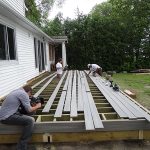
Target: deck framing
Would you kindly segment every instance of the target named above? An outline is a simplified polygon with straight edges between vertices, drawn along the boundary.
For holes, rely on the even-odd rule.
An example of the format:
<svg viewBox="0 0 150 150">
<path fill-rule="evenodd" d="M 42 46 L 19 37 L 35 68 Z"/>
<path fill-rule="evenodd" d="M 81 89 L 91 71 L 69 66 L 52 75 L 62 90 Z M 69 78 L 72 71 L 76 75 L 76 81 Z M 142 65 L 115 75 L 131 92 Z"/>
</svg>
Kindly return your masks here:
<svg viewBox="0 0 150 150">
<path fill-rule="evenodd" d="M 98 77 L 89 77 L 82 71 L 66 71 L 59 82 L 55 74 L 45 78 L 31 86 L 36 89 L 34 95 L 35 96 L 44 96 L 46 100 L 45 106 L 37 111 L 37 115 L 34 115 L 36 121 L 34 130 L 33 135 L 32 142 L 73 142 L 95 140 L 93 141 L 114 140 L 139 139 L 150 139 L 150 112 L 133 100 L 120 91 L 119 93 L 113 93 L 112 89 L 108 86 L 104 86 L 104 83 L 102 79 Z M 22 131 L 22 126 L 15 126 L 5 125 L 0 123 L 0 143 L 16 143 Z M 67 110 L 66 112 L 65 108 L 65 101 Z M 47 83 L 41 83 L 47 80 Z M 54 85 L 56 80 L 58 84 Z"/>
</svg>

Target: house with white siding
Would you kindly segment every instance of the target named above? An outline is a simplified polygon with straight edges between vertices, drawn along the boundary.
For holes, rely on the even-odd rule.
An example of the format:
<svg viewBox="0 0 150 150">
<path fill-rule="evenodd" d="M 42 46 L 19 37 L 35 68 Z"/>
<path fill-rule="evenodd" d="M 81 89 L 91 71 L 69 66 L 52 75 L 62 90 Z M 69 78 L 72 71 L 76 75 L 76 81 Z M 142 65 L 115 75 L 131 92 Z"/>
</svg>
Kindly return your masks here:
<svg viewBox="0 0 150 150">
<path fill-rule="evenodd" d="M 6 95 L 13 90 L 18 88 L 24 85 L 29 80 L 33 78 L 46 71 L 51 71 L 51 64 L 55 64 L 55 49 L 56 45 L 61 44 L 62 46 L 62 50 L 61 52 L 64 64 L 65 67 L 66 63 L 66 52 L 65 43 L 68 39 L 66 37 L 56 38 L 52 38 L 47 35 L 30 21 L 25 17 L 25 7 L 24 0 L 0 0 L 0 98 Z"/>
</svg>

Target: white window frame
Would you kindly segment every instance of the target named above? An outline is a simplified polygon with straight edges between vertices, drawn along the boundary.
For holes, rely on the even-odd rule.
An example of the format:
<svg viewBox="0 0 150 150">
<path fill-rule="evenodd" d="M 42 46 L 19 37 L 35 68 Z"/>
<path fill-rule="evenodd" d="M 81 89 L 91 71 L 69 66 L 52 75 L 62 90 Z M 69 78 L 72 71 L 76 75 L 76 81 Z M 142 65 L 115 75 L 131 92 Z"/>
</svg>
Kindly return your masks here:
<svg viewBox="0 0 150 150">
<path fill-rule="evenodd" d="M 14 47 L 15 59 L 10 60 L 12 59 L 10 59 L 9 49 L 8 40 L 8 35 L 5 35 L 5 36 L 7 39 L 4 39 L 8 41 L 5 41 L 6 43 L 5 47 L 6 45 L 6 59 L 2 60 L 0 60 L 0 65 L 8 65 L 12 64 L 10 65 L 18 64 L 18 58 L 17 51 L 16 36 L 16 28 L 7 24 L 0 20 L 0 24 L 4 26 L 5 26 L 6 30 L 6 32 L 7 32 L 7 28 L 9 28 L 13 30 L 13 35 Z M 8 34 L 9 33 L 4 33 L 4 34 Z"/>
<path fill-rule="evenodd" d="M 41 61 L 43 60 L 39 60 L 39 54 L 42 58 L 41 51 L 41 43 L 43 43 L 43 50 L 44 48 L 45 50 L 42 51 L 44 52 L 43 56 L 44 60 L 44 67 L 46 70 L 47 63 L 47 59 L 45 57 L 46 55 L 46 46 L 44 46 L 45 43 L 46 45 L 46 42 L 39 38 L 35 36 L 34 36 L 33 40 L 34 44 L 36 43 L 36 53 L 37 51 L 35 61 L 35 66 L 36 70 L 38 67 L 40 71 L 41 69 L 43 72 L 43 69 L 41 68 L 39 68 L 40 62 Z M 39 43 L 38 42 L 40 42 L 40 55 L 39 52 L 38 47 L 39 49 L 38 45 Z M 34 46 L 34 54 L 35 52 L 35 45 Z M 36 64 L 36 60 L 37 62 L 37 67 Z M 35 40 L 36 42 L 34 42 L 34 38 Z"/>
</svg>

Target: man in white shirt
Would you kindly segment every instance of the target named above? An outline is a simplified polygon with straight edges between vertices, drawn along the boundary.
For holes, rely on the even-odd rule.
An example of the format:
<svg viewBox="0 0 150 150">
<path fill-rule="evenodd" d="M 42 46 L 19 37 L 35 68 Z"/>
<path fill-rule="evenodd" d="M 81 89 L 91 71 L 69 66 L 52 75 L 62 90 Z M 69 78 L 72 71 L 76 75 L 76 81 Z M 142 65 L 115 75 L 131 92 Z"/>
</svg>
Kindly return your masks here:
<svg viewBox="0 0 150 150">
<path fill-rule="evenodd" d="M 57 78 L 59 78 L 60 79 L 63 72 L 62 59 L 60 59 L 62 58 L 58 59 L 58 61 L 56 65 L 57 74 Z"/>
<path fill-rule="evenodd" d="M 88 67 L 90 70 L 88 74 L 89 75 L 92 71 L 94 77 L 95 75 L 96 77 L 96 73 L 100 75 L 101 77 L 102 75 L 102 68 L 96 64 L 88 64 Z"/>
</svg>

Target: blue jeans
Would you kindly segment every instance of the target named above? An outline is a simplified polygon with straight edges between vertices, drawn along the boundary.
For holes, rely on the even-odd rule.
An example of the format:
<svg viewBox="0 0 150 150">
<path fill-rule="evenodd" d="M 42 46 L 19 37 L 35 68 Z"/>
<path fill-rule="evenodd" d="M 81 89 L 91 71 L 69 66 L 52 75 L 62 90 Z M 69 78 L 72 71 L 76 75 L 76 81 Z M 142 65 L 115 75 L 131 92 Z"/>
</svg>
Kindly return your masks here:
<svg viewBox="0 0 150 150">
<path fill-rule="evenodd" d="M 24 115 L 18 113 L 16 114 L 15 114 L 11 116 L 6 119 L 1 121 L 2 123 L 12 125 L 19 125 L 24 126 L 22 134 L 19 141 L 17 145 L 17 150 L 27 150 L 27 145 L 32 135 L 32 134 L 34 127 L 34 122 L 35 122 L 34 118 L 30 116 Z"/>
</svg>

